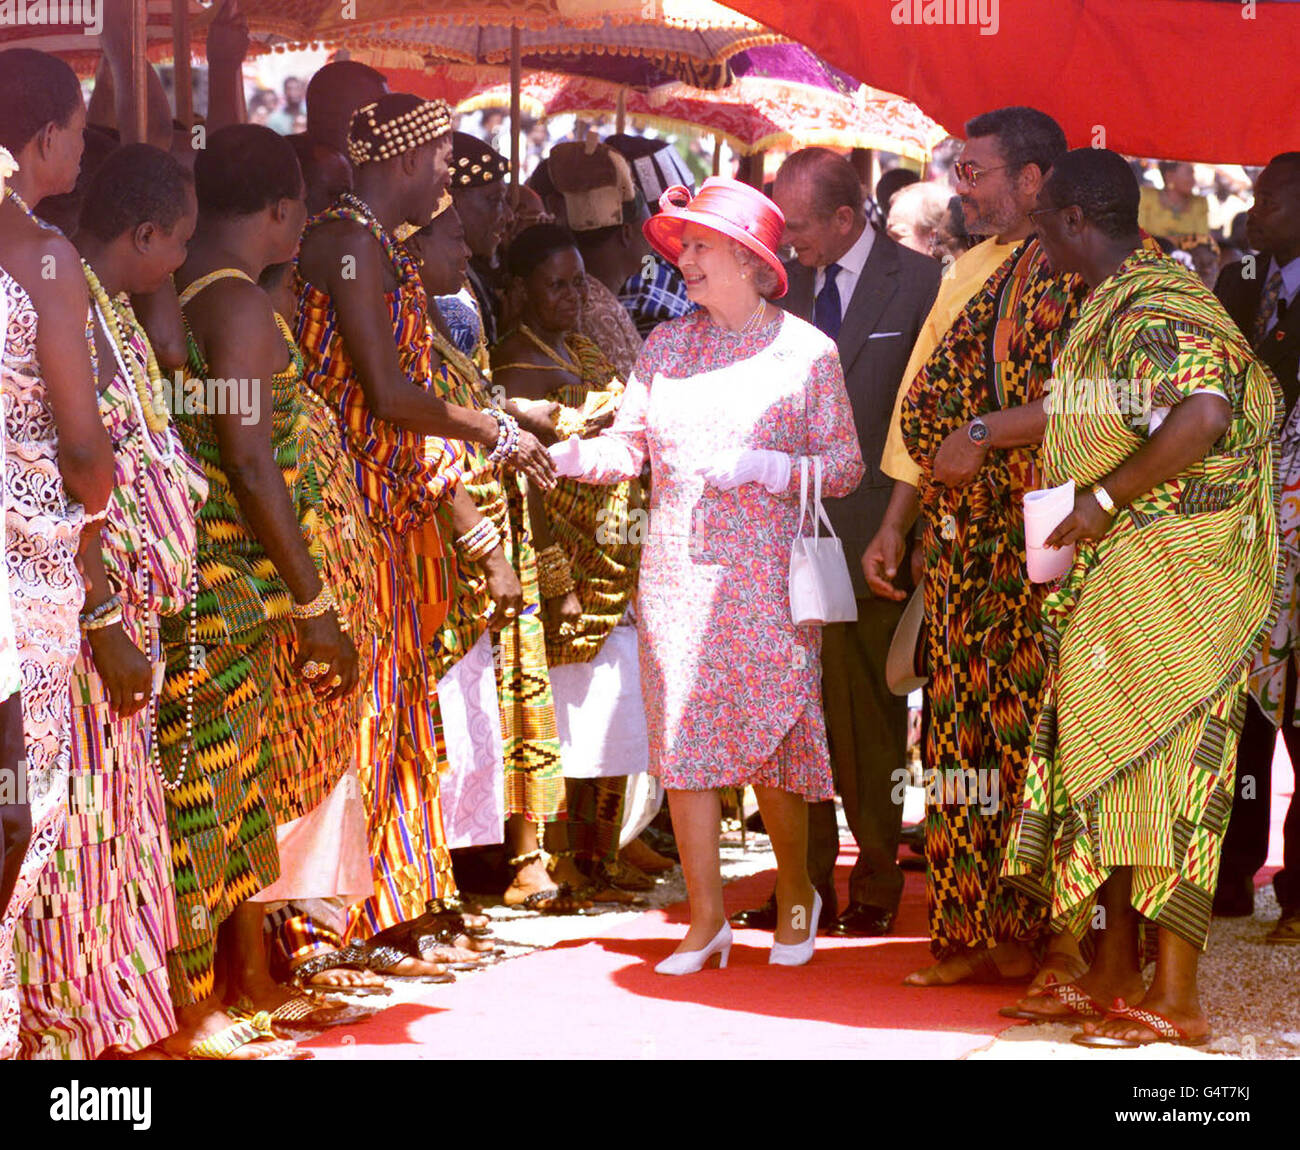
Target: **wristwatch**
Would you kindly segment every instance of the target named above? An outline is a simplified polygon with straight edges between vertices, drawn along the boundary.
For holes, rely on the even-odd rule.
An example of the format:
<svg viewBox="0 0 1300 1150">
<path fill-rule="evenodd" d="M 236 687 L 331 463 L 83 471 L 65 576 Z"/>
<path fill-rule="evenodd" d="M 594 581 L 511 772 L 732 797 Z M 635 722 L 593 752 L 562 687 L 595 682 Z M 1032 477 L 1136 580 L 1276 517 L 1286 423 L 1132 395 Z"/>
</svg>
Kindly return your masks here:
<svg viewBox="0 0 1300 1150">
<path fill-rule="evenodd" d="M 1108 515 L 1115 516 L 1117 509 L 1116 504 L 1111 496 L 1101 484 L 1095 484 L 1091 492 L 1099 505 Z"/>
<path fill-rule="evenodd" d="M 981 418 L 977 416 L 968 425 L 967 430 L 971 441 L 982 446 L 987 443 L 990 433 L 989 429 L 986 424 Z"/>
</svg>

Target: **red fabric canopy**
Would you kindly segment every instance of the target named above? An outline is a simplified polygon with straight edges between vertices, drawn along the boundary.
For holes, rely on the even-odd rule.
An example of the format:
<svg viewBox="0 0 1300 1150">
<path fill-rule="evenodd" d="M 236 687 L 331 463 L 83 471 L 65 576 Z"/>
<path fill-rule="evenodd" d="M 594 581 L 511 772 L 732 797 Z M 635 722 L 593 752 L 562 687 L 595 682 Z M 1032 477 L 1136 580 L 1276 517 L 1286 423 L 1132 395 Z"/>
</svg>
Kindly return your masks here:
<svg viewBox="0 0 1300 1150">
<path fill-rule="evenodd" d="M 1300 148 L 1300 4 L 1265 0 L 1249 6 L 1233 0 L 982 0 L 727 0 L 728 5 L 798 40 L 865 83 L 903 95 L 959 136 L 967 118 L 1000 106 L 1029 103 L 1059 120 L 1072 146 L 1099 144 L 1129 154 L 1174 159 L 1262 164 L 1278 152 Z M 980 10 L 997 12 L 996 33 L 984 35 L 979 24 L 894 23 L 895 15 L 914 18 L 959 9 L 969 18 Z"/>
</svg>

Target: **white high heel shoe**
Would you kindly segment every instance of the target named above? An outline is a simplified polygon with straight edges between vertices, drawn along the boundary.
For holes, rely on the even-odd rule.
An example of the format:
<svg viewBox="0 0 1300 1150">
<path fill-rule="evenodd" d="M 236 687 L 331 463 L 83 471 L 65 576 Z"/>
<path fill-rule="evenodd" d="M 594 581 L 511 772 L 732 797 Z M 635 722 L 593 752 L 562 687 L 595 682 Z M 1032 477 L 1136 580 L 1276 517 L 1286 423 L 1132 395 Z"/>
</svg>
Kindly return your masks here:
<svg viewBox="0 0 1300 1150">
<path fill-rule="evenodd" d="M 817 932 L 820 920 L 822 901 L 819 893 L 815 891 L 810 922 L 809 936 L 804 942 L 793 944 L 782 944 L 774 940 L 769 957 L 769 965 L 801 966 L 808 963 L 813 956 Z"/>
<path fill-rule="evenodd" d="M 703 949 L 673 954 L 655 966 L 654 972 L 665 975 L 684 975 L 698 972 L 706 966 L 714 954 L 719 954 L 719 969 L 725 969 L 733 939 L 730 923 L 725 923 L 719 931 Z"/>
</svg>

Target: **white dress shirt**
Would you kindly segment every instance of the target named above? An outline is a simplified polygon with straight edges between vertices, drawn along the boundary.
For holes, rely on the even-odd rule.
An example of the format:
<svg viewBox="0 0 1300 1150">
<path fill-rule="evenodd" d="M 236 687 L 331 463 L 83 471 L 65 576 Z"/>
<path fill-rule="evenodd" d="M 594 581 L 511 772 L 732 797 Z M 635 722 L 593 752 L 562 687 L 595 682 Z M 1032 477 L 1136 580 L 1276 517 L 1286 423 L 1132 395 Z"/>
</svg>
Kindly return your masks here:
<svg viewBox="0 0 1300 1150">
<path fill-rule="evenodd" d="M 1279 299 L 1286 302 L 1289 311 L 1295 303 L 1297 294 L 1300 294 L 1300 256 L 1281 268 L 1282 285 Z M 1271 256 L 1268 269 L 1263 280 L 1265 286 L 1279 266 L 1276 259 Z M 1276 305 L 1266 327 L 1266 332 L 1271 331 L 1278 321 Z"/>
<path fill-rule="evenodd" d="M 835 285 L 839 295 L 841 307 L 841 320 L 845 315 L 863 269 L 873 246 L 875 235 L 875 229 L 868 223 L 859 237 L 846 253 L 835 261 L 841 269 L 835 278 Z M 825 266 L 816 269 L 814 285 L 814 300 L 825 284 L 826 276 Z"/>
</svg>

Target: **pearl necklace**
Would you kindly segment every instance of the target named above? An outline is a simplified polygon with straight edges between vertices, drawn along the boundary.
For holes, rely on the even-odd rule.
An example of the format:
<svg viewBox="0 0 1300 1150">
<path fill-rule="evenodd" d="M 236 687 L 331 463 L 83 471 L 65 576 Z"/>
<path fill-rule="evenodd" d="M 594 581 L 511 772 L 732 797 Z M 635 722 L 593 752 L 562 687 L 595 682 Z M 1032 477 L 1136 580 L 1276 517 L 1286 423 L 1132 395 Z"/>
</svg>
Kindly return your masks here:
<svg viewBox="0 0 1300 1150">
<path fill-rule="evenodd" d="M 762 318 L 765 313 L 767 301 L 760 297 L 756 310 L 746 322 L 739 328 L 739 333 L 743 334 L 747 334 L 757 330 L 763 325 Z"/>
<path fill-rule="evenodd" d="M 153 587 L 153 573 L 148 558 L 159 541 L 148 536 L 148 518 L 145 507 L 144 469 L 149 461 L 146 446 L 150 441 L 150 425 L 137 387 L 128 389 L 137 425 L 138 450 L 135 457 L 136 499 L 144 529 L 143 547 L 144 555 L 138 567 L 139 581 L 137 589 L 146 618 L 146 639 L 151 664 L 156 663 L 163 653 L 157 613 L 149 609 Z M 151 735 L 149 756 L 165 791 L 174 792 L 184 783 L 193 747 L 193 720 L 195 677 L 198 669 L 197 620 L 198 566 L 196 556 L 192 564 L 189 590 L 188 621 L 188 667 L 186 689 L 186 730 L 181 752 L 181 767 L 175 781 L 168 779 L 162 766 L 157 725 L 158 695 L 151 690 L 148 712 L 148 730 Z M 94 308 L 107 335 L 119 371 L 125 379 L 135 376 L 123 360 L 129 358 L 134 365 L 135 357 L 125 357 L 119 344 L 120 334 L 108 325 L 101 303 L 97 298 Z M 166 448 L 153 459 L 169 469 L 175 462 L 177 443 L 172 429 L 165 423 L 159 433 L 165 438 Z M 87 266 L 87 275 L 94 275 Z"/>
</svg>

